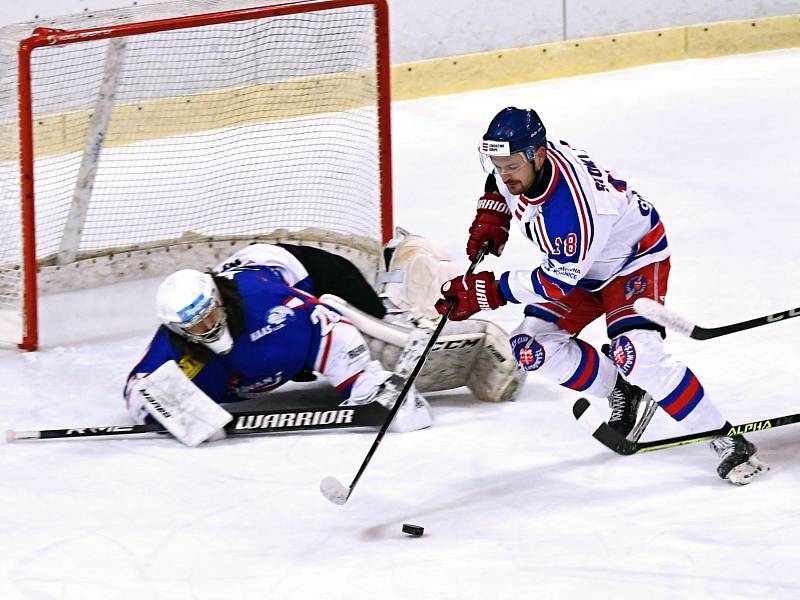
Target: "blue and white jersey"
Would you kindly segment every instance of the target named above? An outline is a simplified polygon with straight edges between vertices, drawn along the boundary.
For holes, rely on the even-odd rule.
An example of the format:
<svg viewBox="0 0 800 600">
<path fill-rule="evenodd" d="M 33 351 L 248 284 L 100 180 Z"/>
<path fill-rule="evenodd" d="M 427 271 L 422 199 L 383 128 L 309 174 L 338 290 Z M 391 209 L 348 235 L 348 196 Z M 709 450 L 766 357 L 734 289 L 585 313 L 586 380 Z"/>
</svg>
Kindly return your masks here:
<svg viewBox="0 0 800 600">
<path fill-rule="evenodd" d="M 315 298 L 299 289 L 287 285 L 280 273 L 274 268 L 251 263 L 237 266 L 229 265 L 220 275 L 236 282 L 241 302 L 241 324 L 235 333 L 229 316 L 234 342 L 231 352 L 224 355 L 208 352 L 205 358 L 197 358 L 186 352 L 186 346 L 177 335 L 161 325 L 144 356 L 129 375 L 126 396 L 131 383 L 136 379 L 147 375 L 169 360 L 175 360 L 194 383 L 216 402 L 229 402 L 245 399 L 273 389 L 288 381 L 303 370 L 314 367 L 322 336 L 320 312 L 331 312 Z"/>
<path fill-rule="evenodd" d="M 663 225 L 655 208 L 628 187 L 627 183 L 598 166 L 585 151 L 573 149 L 565 142 L 547 142 L 550 179 L 539 196 L 512 195 L 499 175 L 495 175 L 496 184 L 525 236 L 538 246 L 542 253 L 541 264 L 532 270 L 516 270 L 503 273 L 500 278 L 500 289 L 510 302 L 530 304 L 558 301 L 576 287 L 592 291 L 599 290 L 616 277 L 636 270 L 648 264 L 666 259 L 670 254 Z"/>
<path fill-rule="evenodd" d="M 249 245 L 236 252 L 226 260 L 215 268 L 214 272 L 218 274 L 231 269 L 240 269 L 244 267 L 264 267 L 274 270 L 283 280 L 287 285 L 297 288 L 309 293 L 313 293 L 313 283 L 304 265 L 288 251 L 279 246 L 263 243 Z"/>
</svg>

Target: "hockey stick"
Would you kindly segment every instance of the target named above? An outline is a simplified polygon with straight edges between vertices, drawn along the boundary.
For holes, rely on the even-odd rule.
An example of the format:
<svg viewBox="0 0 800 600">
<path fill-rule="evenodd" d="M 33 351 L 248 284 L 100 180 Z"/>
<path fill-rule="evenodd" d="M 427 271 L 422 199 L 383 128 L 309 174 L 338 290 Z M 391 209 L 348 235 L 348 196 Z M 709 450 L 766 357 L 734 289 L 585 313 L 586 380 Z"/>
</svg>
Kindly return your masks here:
<svg viewBox="0 0 800 600">
<path fill-rule="evenodd" d="M 418 374 L 422 368 L 428 355 L 448 320 L 451 313 L 455 306 L 455 301 L 451 301 L 446 310 L 428 341 L 426 346 L 416 364 L 406 380 L 390 412 L 378 433 L 373 443 L 350 485 L 347 489 L 339 480 L 331 476 L 324 478 L 320 484 L 320 490 L 324 497 L 334 504 L 345 505 L 391 424 Z M 467 270 L 466 275 L 471 275 L 486 253 L 486 249 L 481 249 L 476 257 Z"/>
<path fill-rule="evenodd" d="M 773 428 L 800 422 L 800 413 L 778 417 L 754 421 L 707 431 L 642 442 L 634 442 L 626 439 L 613 429 L 593 411 L 589 410 L 590 404 L 586 398 L 580 398 L 573 404 L 573 414 L 578 421 L 592 432 L 593 437 L 605 446 L 618 454 L 627 455 L 657 450 L 711 440 L 723 436 L 734 436 Z"/>
<path fill-rule="evenodd" d="M 286 409 L 259 411 L 233 412 L 234 419 L 224 427 L 227 436 L 233 436 L 300 431 L 377 426 L 384 422 L 387 409 L 379 404 L 373 403 L 361 406 L 343 407 L 334 407 L 328 410 L 322 409 Z M 105 438 L 123 436 L 165 435 L 167 431 L 163 426 L 157 423 L 138 425 L 122 425 L 26 431 L 6 431 L 6 437 L 8 442 L 55 439 Z"/>
<path fill-rule="evenodd" d="M 800 307 L 795 308 L 757 318 L 718 327 L 706 328 L 697 325 L 670 310 L 663 305 L 650 299 L 640 298 L 635 301 L 633 305 L 637 313 L 656 323 L 697 340 L 706 340 L 800 316 Z"/>
</svg>

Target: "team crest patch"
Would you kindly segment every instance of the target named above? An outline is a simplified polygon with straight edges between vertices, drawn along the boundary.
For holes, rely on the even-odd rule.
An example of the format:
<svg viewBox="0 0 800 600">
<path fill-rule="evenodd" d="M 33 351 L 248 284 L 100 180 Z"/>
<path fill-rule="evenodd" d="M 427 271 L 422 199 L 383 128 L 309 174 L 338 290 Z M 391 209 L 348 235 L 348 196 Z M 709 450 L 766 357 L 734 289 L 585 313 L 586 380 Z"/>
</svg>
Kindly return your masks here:
<svg viewBox="0 0 800 600">
<path fill-rule="evenodd" d="M 646 291 L 648 286 L 646 278 L 640 273 L 629 278 L 625 283 L 624 287 L 626 299 L 630 299 L 632 296 L 641 294 Z"/>
<path fill-rule="evenodd" d="M 625 336 L 620 336 L 613 341 L 611 348 L 611 357 L 618 369 L 623 375 L 628 376 L 634 368 L 636 357 L 636 353 L 635 348 L 630 339 Z"/>
<path fill-rule="evenodd" d="M 543 347 L 530 336 L 525 334 L 520 334 L 510 339 L 512 350 L 518 363 L 527 371 L 533 371 L 537 370 L 544 364 L 545 358 L 545 351 Z"/>
</svg>

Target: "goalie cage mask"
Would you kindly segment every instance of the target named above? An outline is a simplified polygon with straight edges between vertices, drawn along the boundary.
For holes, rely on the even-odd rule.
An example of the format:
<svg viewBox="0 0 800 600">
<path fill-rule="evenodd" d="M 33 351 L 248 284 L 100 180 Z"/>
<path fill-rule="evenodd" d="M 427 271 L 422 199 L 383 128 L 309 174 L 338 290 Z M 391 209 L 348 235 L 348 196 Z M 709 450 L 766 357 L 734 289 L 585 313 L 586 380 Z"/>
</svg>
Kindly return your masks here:
<svg viewBox="0 0 800 600">
<path fill-rule="evenodd" d="M 156 297 L 158 319 L 167 327 L 190 341 L 204 345 L 215 353 L 224 354 L 232 349 L 233 341 L 227 325 L 227 315 L 220 298 L 219 292 L 210 274 L 190 269 L 184 269 L 174 273 L 165 279 L 159 287 Z M 203 323 L 207 324 L 207 329 L 199 331 L 197 326 Z M 206 322 L 212 317 L 217 317 L 212 322 Z"/>
</svg>

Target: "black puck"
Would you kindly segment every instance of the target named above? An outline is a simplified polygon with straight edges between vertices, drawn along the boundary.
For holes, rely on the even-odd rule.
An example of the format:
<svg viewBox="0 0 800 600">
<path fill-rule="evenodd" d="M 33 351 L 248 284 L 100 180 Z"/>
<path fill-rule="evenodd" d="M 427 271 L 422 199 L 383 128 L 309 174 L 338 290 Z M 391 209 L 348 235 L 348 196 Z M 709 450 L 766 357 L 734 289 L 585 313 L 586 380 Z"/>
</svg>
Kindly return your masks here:
<svg viewBox="0 0 800 600">
<path fill-rule="evenodd" d="M 410 524 L 403 524 L 402 531 L 407 534 L 418 537 L 423 535 L 424 530 L 425 529 L 421 526 Z"/>
</svg>

